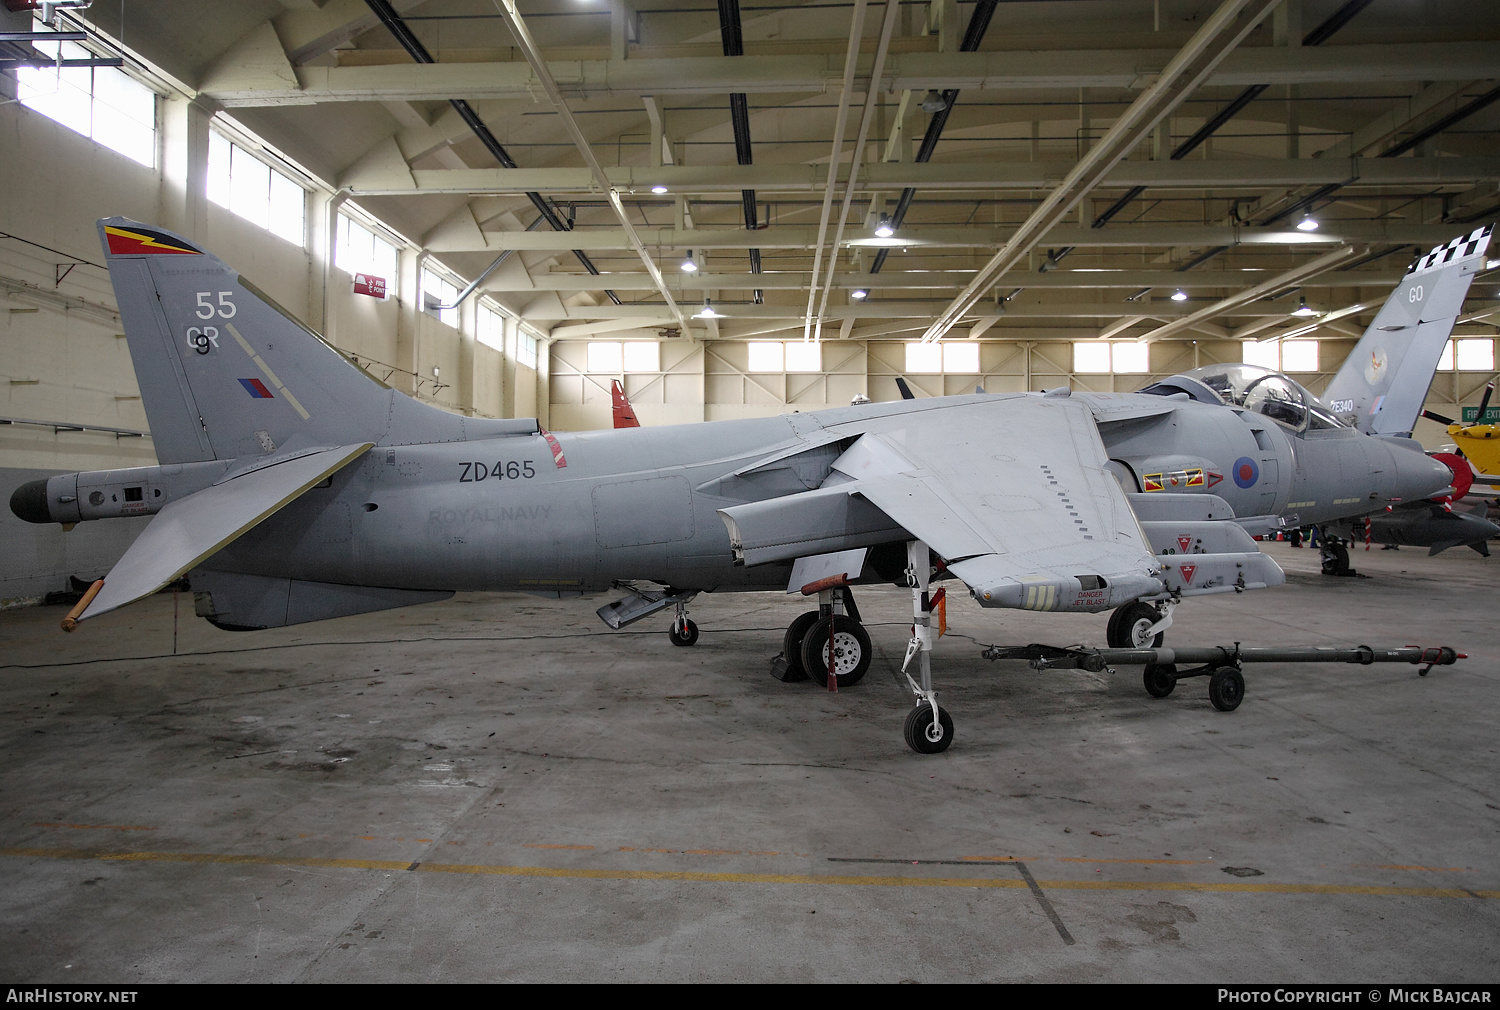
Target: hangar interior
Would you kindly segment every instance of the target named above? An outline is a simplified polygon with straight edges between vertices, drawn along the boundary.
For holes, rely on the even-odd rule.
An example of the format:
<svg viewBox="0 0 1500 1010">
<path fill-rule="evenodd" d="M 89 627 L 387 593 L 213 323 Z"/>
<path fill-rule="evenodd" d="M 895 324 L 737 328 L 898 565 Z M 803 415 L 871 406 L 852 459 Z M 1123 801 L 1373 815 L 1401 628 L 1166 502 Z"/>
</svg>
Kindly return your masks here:
<svg viewBox="0 0 1500 1010">
<path fill-rule="evenodd" d="M 1219 0 L 654 0 L 182 0 L 7 3 L 0 22 L 0 262 L 0 468 L 5 492 L 41 473 L 149 465 L 156 458 L 95 226 L 113 214 L 170 230 L 213 252 L 382 382 L 449 411 L 480 418 L 534 417 L 556 432 L 609 428 L 615 379 L 646 426 L 765 416 L 897 397 L 900 376 L 921 396 L 1056 389 L 1127 392 L 1198 365 L 1245 360 L 1283 370 L 1320 393 L 1415 256 L 1500 216 L 1500 6 L 1447 0 L 1259 0 L 1212 38 Z M 785 874 L 795 858 L 1007 860 L 1077 830 L 1098 844 L 1075 858 L 1174 874 L 1182 848 L 1204 863 L 1236 858 L 1222 838 L 1254 838 L 1298 865 L 1282 894 L 1316 893 L 1315 861 L 1353 868 L 1327 909 L 1309 898 L 1255 899 L 1251 966 L 1309 979 L 1381 967 L 1387 900 L 1455 942 L 1419 944 L 1450 979 L 1479 977 L 1496 924 L 1494 750 L 1470 721 L 1494 715 L 1493 620 L 1472 608 L 1493 583 L 1481 557 L 1418 571 L 1406 555 L 1361 562 L 1385 578 L 1374 600 L 1301 571 L 1260 627 L 1343 640 L 1360 633 L 1299 606 L 1402 626 L 1401 582 L 1439 601 L 1419 630 L 1470 632 L 1480 662 L 1412 727 L 1402 673 L 1380 679 L 1378 729 L 1345 724 L 1365 682 L 1328 682 L 1304 705 L 1297 677 L 1279 678 L 1252 732 L 1220 747 L 1189 711 L 1175 713 L 1173 743 L 1139 741 L 1145 716 L 1095 677 L 1076 703 L 1052 692 L 1023 719 L 978 728 L 989 750 L 945 767 L 940 804 L 881 751 L 881 705 L 818 713 L 818 745 L 762 740 L 783 729 L 724 727 L 709 670 L 668 655 L 668 718 L 687 720 L 691 760 L 714 763 L 719 729 L 756 738 L 689 799 L 633 798 L 684 826 L 604 831 L 543 789 L 522 801 L 546 831 L 454 825 L 503 805 L 477 742 L 453 765 L 462 712 L 387 749 L 426 760 L 399 829 L 375 831 L 315 806 L 362 789 L 383 800 L 390 783 L 377 774 L 334 785 L 338 721 L 396 719 L 354 696 L 388 661 L 425 682 L 406 700 L 426 705 L 486 646 L 428 666 L 410 644 L 323 689 L 316 667 L 387 633 L 379 617 L 335 633 L 278 631 L 277 643 L 317 654 L 274 671 L 167 660 L 234 696 L 245 677 L 306 692 L 313 708 L 239 713 L 249 702 L 191 702 L 162 670 L 86 662 L 162 653 L 167 598 L 118 621 L 113 641 L 43 645 L 41 610 L 6 613 L 12 695 L 5 753 L 36 769 L 27 744 L 55 712 L 32 672 L 55 660 L 95 735 L 68 730 L 88 752 L 36 751 L 69 775 L 27 774 L 29 813 L 13 805 L 6 928 L 59 936 L 89 877 L 85 857 L 17 854 L 104 851 L 120 839 L 45 840 L 46 826 L 149 816 L 194 822 L 170 846 L 231 851 L 238 836 L 280 851 L 223 893 L 251 895 L 293 866 L 305 916 L 278 922 L 273 976 L 259 975 L 230 897 L 193 908 L 224 931 L 224 948 L 173 934 L 173 952 L 129 938 L 5 944 L 18 977 L 64 979 L 56 950 L 92 950 L 96 978 L 485 978 L 485 945 L 468 940 L 448 975 L 418 943 L 389 960 L 357 909 L 383 900 L 386 919 L 435 914 L 384 881 L 320 909 L 305 875 L 349 858 L 345 838 L 380 836 L 370 874 L 418 861 L 405 843 L 502 845 L 513 862 L 544 852 L 556 879 L 522 902 L 547 928 L 504 966 L 503 978 L 605 978 L 576 966 L 591 957 L 627 978 L 934 978 L 929 966 L 978 978 L 1219 978 L 1246 891 L 1213 895 L 1212 929 L 1190 944 L 1185 898 L 1137 895 L 1118 908 L 1053 906 L 1029 876 L 1032 904 L 979 910 L 960 884 L 925 906 L 920 887 L 902 890 L 895 916 L 968 920 L 951 938 L 966 945 L 996 930 L 1020 945 L 1066 943 L 1013 970 L 929 950 L 882 965 L 812 926 L 803 896 L 755 898 L 738 917 L 715 919 L 716 896 L 677 882 L 681 920 L 611 887 L 606 913 L 645 925 L 642 960 L 602 933 L 573 938 L 548 902 L 586 906 L 588 873 L 663 874 L 619 853 L 728 852 L 729 869 L 692 865 L 708 889 Z M 0 605 L 34 603 L 123 551 L 143 520 L 37 532 L 5 515 Z M 1500 260 L 1476 276 L 1428 396 L 1429 409 L 1464 420 L 1499 372 Z M 1097 829 L 1071 827 L 1062 785 L 1016 786 L 1000 813 L 962 809 L 970 779 L 1059 775 L 1057 752 L 1142 774 Z M 296 748 L 256 722 L 238 722 L 196 750 L 135 754 L 130 786 L 107 781 L 110 706 L 165 733 L 179 704 L 194 718 L 319 723 Z M 729 706 L 757 707 L 762 646 L 738 632 L 786 624 L 783 601 L 723 612 Z M 1190 788 L 1140 771 L 1178 746 L 1201 763 L 1213 800 L 1156 817 L 1145 793 Z M 243 806 L 172 760 L 227 766 L 264 746 L 282 772 Z M 824 972 L 802 960 L 785 975 L 762 941 L 725 969 L 704 963 L 768 921 L 830 954 Z M 217 887 L 168 860 L 135 873 L 124 905 L 160 917 L 176 888 Z M 1310 776 L 1302 794 L 1244 800 L 1267 823 L 1298 822 L 1268 842 L 1234 808 L 1239 776 L 1253 765 L 1256 781 Z M 1351 829 L 1323 762 L 1378 776 L 1379 814 Z M 552 659 L 533 633 L 519 633 L 529 672 L 604 668 L 610 645 L 573 643 Z M 568 720 L 657 691 L 649 664 L 632 658 L 625 685 L 598 698 L 569 685 Z M 524 710 L 509 764 L 549 775 L 549 718 Z M 822 909 L 848 929 L 877 920 L 893 947 L 907 938 L 872 899 L 839 897 Z M 575 763 L 563 781 L 611 810 L 635 787 L 618 769 L 596 779 Z M 472 641 L 488 619 L 472 599 L 447 618 L 403 613 L 391 634 L 417 642 L 427 621 L 451 620 Z M 808 828 L 833 796 L 875 843 L 864 847 Z M 1318 934 L 1332 910 L 1350 915 L 1349 944 L 1319 938 L 1314 965 L 1300 964 L 1286 936 Z M 521 612 L 584 641 L 585 611 L 531 601 Z M 902 836 L 911 811 L 957 815 L 927 847 Z M 731 843 L 707 813 L 716 789 L 753 797 L 724 813 L 745 839 Z M 1435 755 L 1452 700 L 1463 700 L 1453 765 Z M 1026 706 L 1011 687 L 964 687 L 977 706 Z M 1308 840 L 1303 825 L 1333 820 L 1362 841 Z M 1278 717 L 1310 733 L 1315 758 L 1280 767 L 1299 739 Z M 1083 918 L 1089 961 L 1070 960 L 1069 914 Z M 224 649 L 222 632 L 185 630 L 183 649 Z M 989 816 L 1033 824 L 995 848 Z M 1445 426 L 1423 419 L 1414 435 L 1430 450 L 1447 441 Z M 303 962 L 298 930 L 328 932 L 317 958 Z M 591 749 L 593 722 L 562 731 L 572 751 Z M 900 660 L 899 601 L 889 602 L 887 648 Z M 120 699 L 109 678 L 134 676 L 149 698 Z M 768 828 L 754 819 L 780 795 L 796 799 Z M 795 773 L 755 772 L 789 745 Z M 1234 614 L 1214 606 L 1211 633 L 1234 634 Z M 830 744 L 848 720 L 860 724 L 852 751 Z M 628 770 L 672 779 L 660 754 Z M 626 734 L 649 739 L 650 719 L 634 709 Z M 480 782 L 485 803 L 442 804 Z M 1150 841 L 1126 852 L 1108 838 L 1133 831 Z M 1192 86 L 1155 87 L 1185 62 Z M 1446 858 L 1472 898 L 1447 893 Z M 1439 838 L 1391 826 L 1419 815 Z M 1058 720 L 1094 728 L 1055 742 Z M 1274 749 L 1270 764 L 1223 747 Z M 560 971 L 546 945 L 579 955 Z M 1026 753 L 996 754 L 1012 732 Z"/>
</svg>

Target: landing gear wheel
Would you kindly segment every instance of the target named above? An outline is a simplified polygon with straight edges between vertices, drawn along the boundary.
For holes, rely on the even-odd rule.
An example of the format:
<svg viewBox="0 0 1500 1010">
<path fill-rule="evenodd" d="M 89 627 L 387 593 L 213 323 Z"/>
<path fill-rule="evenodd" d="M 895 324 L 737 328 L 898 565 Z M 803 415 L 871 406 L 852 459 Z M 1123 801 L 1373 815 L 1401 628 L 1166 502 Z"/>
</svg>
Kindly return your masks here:
<svg viewBox="0 0 1500 1010">
<path fill-rule="evenodd" d="M 778 674 L 778 679 L 788 683 L 807 679 L 807 673 L 802 661 L 802 647 L 809 629 L 819 621 L 820 615 L 817 610 L 805 612 L 792 621 L 784 635 L 782 658 L 785 664 L 784 669 Z"/>
<path fill-rule="evenodd" d="M 1226 712 L 1235 710 L 1242 701 L 1245 689 L 1243 676 L 1239 670 L 1233 667 L 1220 667 L 1211 674 L 1209 685 L 1209 697 L 1215 708 Z"/>
<path fill-rule="evenodd" d="M 1176 680 L 1176 669 L 1175 664 L 1149 664 L 1144 667 L 1143 676 L 1144 687 L 1148 694 L 1154 698 L 1164 698 L 1170 695 L 1175 688 Z"/>
<path fill-rule="evenodd" d="M 1322 556 L 1322 574 L 1326 576 L 1347 576 L 1351 572 L 1347 548 L 1341 543 L 1334 542 L 1326 544 Z"/>
<path fill-rule="evenodd" d="M 935 725 L 932 716 L 932 706 L 925 702 L 917 704 L 905 719 L 903 734 L 906 744 L 917 753 L 930 754 L 943 752 L 950 746 L 954 735 L 954 724 L 948 712 L 938 707 L 938 720 Z"/>
<path fill-rule="evenodd" d="M 1137 601 L 1118 608 L 1112 613 L 1107 630 L 1107 643 L 1112 648 L 1159 648 L 1164 638 L 1164 632 L 1159 632 L 1148 640 L 1145 631 L 1161 619 L 1161 614 L 1152 606 Z"/>
<path fill-rule="evenodd" d="M 668 634 L 673 645 L 684 647 L 694 645 L 699 637 L 699 630 L 697 626 L 691 619 L 684 621 L 680 631 L 675 624 L 669 630 Z"/>
<path fill-rule="evenodd" d="M 858 683 L 869 668 L 873 650 L 868 634 L 860 623 L 847 615 L 836 615 L 816 621 L 806 633 L 801 650 L 801 663 L 806 674 L 815 684 L 826 684 L 829 663 L 830 625 L 831 621 L 834 654 L 833 665 L 837 686 L 841 689 Z"/>
</svg>

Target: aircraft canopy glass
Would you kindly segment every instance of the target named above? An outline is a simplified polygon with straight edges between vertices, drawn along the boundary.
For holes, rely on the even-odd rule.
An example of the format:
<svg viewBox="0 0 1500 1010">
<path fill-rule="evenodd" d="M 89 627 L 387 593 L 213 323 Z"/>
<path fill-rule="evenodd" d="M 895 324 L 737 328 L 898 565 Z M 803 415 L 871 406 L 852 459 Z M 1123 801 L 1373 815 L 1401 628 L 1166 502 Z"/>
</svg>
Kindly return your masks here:
<svg viewBox="0 0 1500 1010">
<path fill-rule="evenodd" d="M 1241 363 L 1227 363 L 1201 367 L 1182 374 L 1209 387 L 1225 402 L 1265 416 L 1294 431 L 1303 431 L 1309 428 L 1331 428 L 1346 427 L 1307 390 L 1284 374 L 1258 366 Z"/>
</svg>

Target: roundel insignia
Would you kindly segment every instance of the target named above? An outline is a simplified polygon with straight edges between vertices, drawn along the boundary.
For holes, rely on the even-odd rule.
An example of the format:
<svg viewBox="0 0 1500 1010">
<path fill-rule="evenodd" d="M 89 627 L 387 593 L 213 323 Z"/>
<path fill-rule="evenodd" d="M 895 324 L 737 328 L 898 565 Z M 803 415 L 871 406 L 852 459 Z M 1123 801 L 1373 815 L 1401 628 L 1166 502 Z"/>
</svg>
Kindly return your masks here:
<svg viewBox="0 0 1500 1010">
<path fill-rule="evenodd" d="M 1246 489 L 1252 487 L 1259 478 L 1259 468 L 1255 461 L 1248 457 L 1241 457 L 1233 463 L 1232 477 L 1239 488 Z"/>
</svg>

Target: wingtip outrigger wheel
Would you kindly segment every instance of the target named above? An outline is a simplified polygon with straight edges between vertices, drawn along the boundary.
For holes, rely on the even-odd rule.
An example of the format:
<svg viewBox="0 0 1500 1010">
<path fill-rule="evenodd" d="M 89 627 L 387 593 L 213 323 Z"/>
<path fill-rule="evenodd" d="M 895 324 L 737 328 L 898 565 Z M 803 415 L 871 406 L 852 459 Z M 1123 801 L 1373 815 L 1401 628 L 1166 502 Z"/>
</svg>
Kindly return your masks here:
<svg viewBox="0 0 1500 1010">
<path fill-rule="evenodd" d="M 83 613 L 93 601 L 104 585 L 104 580 L 100 579 L 93 582 L 79 601 L 62 621 L 61 625 L 62 631 L 70 633 L 75 630 Z"/>
</svg>

